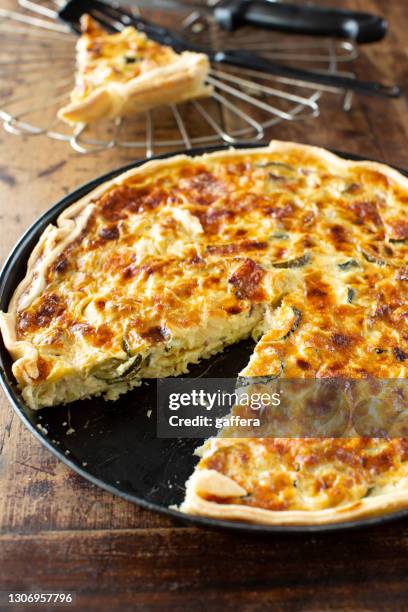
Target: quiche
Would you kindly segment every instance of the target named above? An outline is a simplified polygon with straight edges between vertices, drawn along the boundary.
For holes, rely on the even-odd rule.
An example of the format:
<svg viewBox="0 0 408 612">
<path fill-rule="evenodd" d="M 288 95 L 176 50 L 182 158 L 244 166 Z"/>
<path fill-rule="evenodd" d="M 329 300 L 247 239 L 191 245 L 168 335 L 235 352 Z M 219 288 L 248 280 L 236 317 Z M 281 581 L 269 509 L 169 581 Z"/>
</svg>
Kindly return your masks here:
<svg viewBox="0 0 408 612">
<path fill-rule="evenodd" d="M 104 30 L 88 15 L 83 15 L 81 19 L 82 34 L 77 43 L 77 67 L 75 87 L 72 92 L 70 103 L 59 110 L 58 117 L 68 123 L 90 123 L 102 118 L 117 118 L 139 113 L 163 104 L 170 104 L 210 95 L 213 89 L 204 83 L 209 69 L 207 55 L 187 51 L 179 54 L 169 47 L 158 44 L 131 26 L 125 28 L 119 33 L 109 34 Z"/>
<path fill-rule="evenodd" d="M 404 413 L 407 397 L 406 388 L 392 385 L 390 392 L 378 387 L 378 380 L 404 381 L 408 373 L 408 179 L 383 164 L 345 160 L 325 150 L 305 145 L 273 141 L 268 147 L 224 150 L 196 157 L 177 156 L 145 163 L 102 185 L 63 212 L 55 224 L 46 229 L 30 257 L 26 274 L 0 321 L 4 341 L 13 359 L 13 372 L 28 407 L 37 409 L 101 394 L 111 400 L 147 379 L 187 373 L 189 365 L 222 351 L 224 347 L 252 335 L 257 344 L 241 376 L 275 386 L 282 380 L 360 380 L 359 392 L 352 399 L 352 423 L 333 417 L 323 435 L 303 437 L 308 417 L 320 424 L 319 416 L 297 410 L 298 435 L 241 436 L 239 429 L 208 440 L 199 450 L 200 460 L 187 485 L 182 512 L 263 523 L 300 524 L 342 521 L 408 506 L 408 446 Z M 378 414 L 373 416 L 365 401 L 376 395 Z"/>
</svg>

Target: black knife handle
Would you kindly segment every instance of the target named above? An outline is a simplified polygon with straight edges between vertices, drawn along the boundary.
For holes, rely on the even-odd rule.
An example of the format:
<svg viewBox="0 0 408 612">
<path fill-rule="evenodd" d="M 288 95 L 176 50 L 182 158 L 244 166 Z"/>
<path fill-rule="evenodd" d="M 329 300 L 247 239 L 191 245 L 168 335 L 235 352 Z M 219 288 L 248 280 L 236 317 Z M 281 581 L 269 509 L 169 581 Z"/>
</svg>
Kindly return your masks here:
<svg viewBox="0 0 408 612">
<path fill-rule="evenodd" d="M 227 50 L 214 53 L 210 56 L 212 61 L 260 71 L 300 81 L 303 81 L 338 89 L 353 91 L 360 94 L 380 97 L 397 98 L 401 96 L 401 90 L 398 85 L 386 85 L 376 82 L 366 81 L 344 76 L 327 74 L 309 70 L 295 68 L 276 63 L 247 51 L 241 50 Z"/>
<path fill-rule="evenodd" d="M 231 31 L 242 25 L 248 24 L 254 26 L 294 33 L 335 37 L 352 39 L 359 43 L 368 43 L 380 40 L 385 36 L 387 29 L 387 21 L 381 17 L 373 14 L 337 9 L 330 9 L 262 0 L 223 0 L 214 8 L 214 16 L 219 25 L 223 28 Z"/>
</svg>

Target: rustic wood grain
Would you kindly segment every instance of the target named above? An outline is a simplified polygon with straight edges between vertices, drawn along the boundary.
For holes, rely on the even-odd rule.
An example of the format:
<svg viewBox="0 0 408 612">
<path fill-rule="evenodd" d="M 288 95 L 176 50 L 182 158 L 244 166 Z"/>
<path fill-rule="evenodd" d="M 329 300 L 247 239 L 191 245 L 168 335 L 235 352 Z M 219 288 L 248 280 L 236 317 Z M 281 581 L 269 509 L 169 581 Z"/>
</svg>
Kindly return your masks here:
<svg viewBox="0 0 408 612">
<path fill-rule="evenodd" d="M 255 538 L 187 528 L 114 497 L 88 483 L 57 461 L 27 432 L 1 394 L 0 425 L 0 590 L 73 590 L 77 592 L 77 609 L 98 610 L 170 609 L 174 610 L 229 609 L 257 610 L 272 608 L 285 610 L 334 609 L 406 609 L 408 598 L 406 579 L 408 568 L 408 521 L 404 520 L 362 531 L 310 536 Z M 43 137 L 19 138 L 0 131 L 0 213 L 1 231 L 0 256 L 2 260 L 25 229 L 51 204 L 74 188 L 101 173 L 132 160 L 133 151 L 112 150 L 79 157 L 66 144 Z M 288 139 L 340 149 L 408 167 L 408 111 L 406 99 L 391 102 L 372 98 L 356 98 L 351 112 L 343 114 L 338 96 L 326 95 L 322 101 L 321 117 L 318 122 L 281 123 L 269 131 L 268 137 Z M 336 0 L 325 4 L 383 13 L 389 21 L 390 33 L 384 42 L 362 48 L 356 67 L 359 77 L 399 82 L 406 89 L 408 83 L 407 40 L 408 11 L 406 0 Z M 213 30 L 213 42 L 221 45 L 225 39 Z M 5 0 L 1 6 L 14 6 L 13 0 Z M 247 36 L 261 36 L 258 31 Z"/>
<path fill-rule="evenodd" d="M 378 527 L 368 531 L 317 536 L 253 538 L 185 528 L 128 529 L 114 530 L 50 531 L 17 536 L 11 533 L 0 537 L 1 554 L 12 562 L 10 570 L 6 569 L 2 581 L 4 590 L 21 589 L 22 582 L 26 589 L 76 591 L 78 605 L 83 609 L 97 610 L 150 609 L 194 610 L 215 609 L 263 610 L 271 607 L 284 610 L 333 609 L 405 609 L 408 590 L 405 579 L 408 531 L 400 525 Z M 15 560 L 17 547 L 25 563 L 30 559 L 30 567 L 23 581 Z"/>
</svg>

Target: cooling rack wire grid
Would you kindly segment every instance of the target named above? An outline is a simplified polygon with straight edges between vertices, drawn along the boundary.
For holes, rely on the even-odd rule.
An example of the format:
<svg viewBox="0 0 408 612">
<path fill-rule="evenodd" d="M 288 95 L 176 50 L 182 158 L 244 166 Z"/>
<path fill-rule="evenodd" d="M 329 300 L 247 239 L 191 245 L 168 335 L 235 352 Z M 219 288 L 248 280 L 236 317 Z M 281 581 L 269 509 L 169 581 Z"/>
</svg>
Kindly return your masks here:
<svg viewBox="0 0 408 612">
<path fill-rule="evenodd" d="M 18 0 L 14 10 L 0 9 L 0 116 L 4 129 L 14 135 L 44 136 L 66 142 L 79 154 L 107 148 L 120 147 L 137 150 L 140 155 L 150 157 L 162 149 L 199 146 L 262 140 L 266 129 L 283 121 L 299 121 L 319 117 L 319 99 L 327 91 L 342 96 L 341 103 L 345 112 L 351 108 L 352 94 L 344 91 L 240 68 L 212 65 L 208 79 L 214 90 L 210 98 L 171 105 L 130 118 L 101 121 L 94 125 L 80 124 L 73 129 L 56 118 L 56 113 L 68 100 L 74 81 L 76 35 L 64 24 L 57 19 L 58 1 L 33 2 L 29 0 Z M 221 48 L 227 41 L 229 47 L 251 50 L 275 61 L 328 73 L 355 77 L 348 65 L 356 59 L 358 54 L 354 44 L 347 41 L 289 36 L 270 32 L 266 35 L 244 29 L 231 34 L 219 33 L 211 38 L 213 28 L 198 11 L 188 9 L 182 13 L 174 13 L 172 26 L 194 41 L 200 40 Z M 152 19 L 151 11 L 134 9 L 145 18 Z"/>
</svg>

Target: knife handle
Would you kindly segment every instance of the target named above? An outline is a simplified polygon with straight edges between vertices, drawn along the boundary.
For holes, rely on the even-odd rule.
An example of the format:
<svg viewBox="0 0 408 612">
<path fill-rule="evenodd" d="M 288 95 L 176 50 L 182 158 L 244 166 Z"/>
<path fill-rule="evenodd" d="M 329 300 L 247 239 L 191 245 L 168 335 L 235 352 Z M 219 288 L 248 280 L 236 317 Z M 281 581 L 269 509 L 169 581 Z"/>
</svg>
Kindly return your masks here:
<svg viewBox="0 0 408 612">
<path fill-rule="evenodd" d="M 380 16 L 372 14 L 338 9 L 330 9 L 262 0 L 221 0 L 214 9 L 214 18 L 222 28 L 231 31 L 242 25 L 251 25 L 259 27 L 294 33 L 352 39 L 359 43 L 367 43 L 381 40 L 387 32 L 387 21 Z"/>
</svg>

